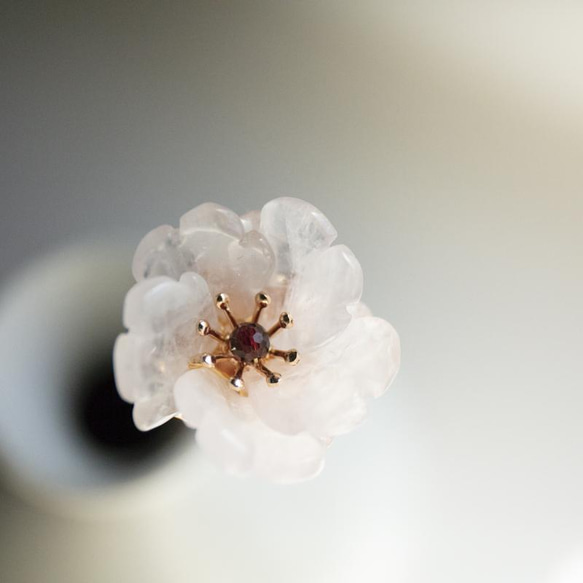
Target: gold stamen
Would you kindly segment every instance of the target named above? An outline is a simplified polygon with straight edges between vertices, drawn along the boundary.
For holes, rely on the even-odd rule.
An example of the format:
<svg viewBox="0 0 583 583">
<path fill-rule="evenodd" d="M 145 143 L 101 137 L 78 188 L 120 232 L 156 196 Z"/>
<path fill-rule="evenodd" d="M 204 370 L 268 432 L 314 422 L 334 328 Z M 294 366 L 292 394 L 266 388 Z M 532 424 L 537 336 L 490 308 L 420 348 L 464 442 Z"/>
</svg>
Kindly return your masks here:
<svg viewBox="0 0 583 583">
<path fill-rule="evenodd" d="M 248 396 L 245 386 L 244 382 L 242 379 L 242 375 L 245 369 L 245 363 L 241 361 L 236 372 L 234 376 L 230 378 L 230 383 L 233 389 L 237 391 L 240 395 L 244 396 Z"/>
<path fill-rule="evenodd" d="M 293 318 L 286 312 L 282 312 L 279 318 L 277 323 L 272 326 L 273 327 L 266 332 L 270 337 L 282 329 L 291 328 L 293 325 Z"/>
<path fill-rule="evenodd" d="M 260 360 L 253 361 L 253 366 L 262 374 L 266 377 L 268 383 L 272 385 L 278 384 L 281 379 L 281 375 L 272 371 L 265 366 Z"/>
<path fill-rule="evenodd" d="M 224 311 L 227 315 L 233 327 L 233 328 L 237 328 L 238 324 L 237 320 L 234 317 L 231 311 L 229 306 L 230 300 L 228 295 L 224 293 L 219 293 L 216 298 L 216 304 L 218 308 Z"/>
<path fill-rule="evenodd" d="M 200 355 L 195 356 L 188 364 L 188 369 L 195 369 L 203 367 L 208 368 L 214 368 L 216 360 L 216 357 L 211 354 L 205 353 Z"/>
<path fill-rule="evenodd" d="M 227 342 L 227 339 L 213 329 L 211 327 L 207 320 L 200 320 L 197 325 L 197 331 L 199 335 L 204 336 L 210 336 L 216 340 L 223 343 Z"/>
<path fill-rule="evenodd" d="M 202 336 L 210 336 L 219 342 L 226 344 L 221 353 L 206 353 L 195 356 L 188 364 L 188 369 L 195 369 L 201 367 L 212 368 L 229 380 L 230 386 L 240 395 L 247 398 L 248 394 L 242 377 L 247 366 L 252 366 L 265 377 L 268 384 L 275 385 L 281 380 L 281 375 L 270 370 L 264 363 L 263 358 L 276 357 L 281 358 L 289 364 L 296 364 L 299 360 L 298 352 L 294 349 L 288 350 L 268 349 L 269 343 L 265 341 L 265 335 L 269 338 L 279 331 L 293 326 L 293 318 L 286 312 L 282 312 L 279 317 L 277 323 L 267 331 L 257 323 L 263 310 L 272 303 L 269 295 L 264 292 L 258 292 L 255 297 L 256 306 L 252 318 L 239 324 L 230 310 L 230 300 L 228 295 L 224 293 L 217 294 L 216 301 L 216 307 L 226 313 L 233 328 L 233 333 L 222 334 L 213 329 L 208 321 L 200 319 L 197 323 L 197 333 Z M 251 330 L 252 334 L 264 335 L 262 339 L 256 341 L 263 345 L 260 349 L 254 348 L 251 344 L 247 347 L 248 341 L 246 335 L 249 331 L 240 329 L 241 326 L 256 326 L 255 330 Z M 234 363 L 230 365 L 222 364 L 224 360 L 229 360 Z M 257 356 L 251 363 L 249 360 L 253 353 Z"/>
<path fill-rule="evenodd" d="M 267 294 L 263 292 L 259 292 L 255 297 L 256 308 L 252 319 L 252 323 L 257 323 L 259 319 L 262 310 L 270 304 L 271 300 Z"/>
<path fill-rule="evenodd" d="M 293 349 L 286 351 L 275 349 L 270 349 L 269 354 L 281 358 L 286 362 L 293 365 L 297 364 L 299 361 L 299 355 L 297 350 Z"/>
</svg>

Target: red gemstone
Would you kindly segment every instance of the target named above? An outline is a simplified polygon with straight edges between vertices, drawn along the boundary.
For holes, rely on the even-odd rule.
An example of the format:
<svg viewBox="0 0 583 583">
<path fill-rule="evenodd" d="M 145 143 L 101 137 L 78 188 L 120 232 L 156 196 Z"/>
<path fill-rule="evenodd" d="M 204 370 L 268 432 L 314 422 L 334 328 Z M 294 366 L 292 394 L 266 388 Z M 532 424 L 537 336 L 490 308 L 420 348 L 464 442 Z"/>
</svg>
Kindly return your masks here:
<svg viewBox="0 0 583 583">
<path fill-rule="evenodd" d="M 233 354 L 246 362 L 250 362 L 256 359 L 266 356 L 269 350 L 270 344 L 269 336 L 263 327 L 258 324 L 248 323 L 240 324 L 231 334 L 230 339 L 230 349 Z"/>
</svg>

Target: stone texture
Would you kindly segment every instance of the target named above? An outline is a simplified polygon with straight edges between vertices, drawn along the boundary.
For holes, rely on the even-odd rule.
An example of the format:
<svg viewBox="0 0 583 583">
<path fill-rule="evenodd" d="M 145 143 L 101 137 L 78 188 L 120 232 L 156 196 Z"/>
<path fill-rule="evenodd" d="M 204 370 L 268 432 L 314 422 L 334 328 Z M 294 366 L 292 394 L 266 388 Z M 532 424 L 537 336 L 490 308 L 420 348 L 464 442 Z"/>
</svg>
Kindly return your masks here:
<svg viewBox="0 0 583 583">
<path fill-rule="evenodd" d="M 374 317 L 360 301 L 363 279 L 360 265 L 347 246 L 331 246 L 337 233 L 324 215 L 307 202 L 283 197 L 267 203 L 264 208 L 241 217 L 219 205 L 207 202 L 182 216 L 179 229 L 164 225 L 150 232 L 137 248 L 132 269 L 138 283 L 127 294 L 123 319 L 128 331 L 117 339 L 114 354 L 116 379 L 121 397 L 134 404 L 134 420 L 139 429 L 148 430 L 177 415 L 194 429 L 201 449 L 227 472 L 242 475 L 251 473 L 276 482 L 294 482 L 315 476 L 322 468 L 326 449 L 335 436 L 348 432 L 365 418 L 368 398 L 381 396 L 395 377 L 400 363 L 399 337 L 389 323 Z M 244 376 L 250 398 L 239 397 L 223 376 L 210 369 L 187 370 L 192 356 L 217 349 L 216 342 L 195 332 L 198 319 L 207 319 L 215 329 L 232 332 L 227 320 L 214 307 L 213 296 L 221 291 L 229 294 L 234 315 L 241 321 L 252 316 L 256 292 L 265 290 L 273 299 L 260 318 L 266 328 L 276 322 L 281 310 L 292 313 L 295 327 L 279 332 L 270 342 L 261 326 L 245 324 L 231 334 L 234 353 L 249 360 L 265 354 L 270 344 L 279 349 L 297 348 L 302 358 L 295 368 L 279 359 L 269 359 L 268 367 L 282 375 L 280 385 L 269 387 L 262 376 L 250 369 Z"/>
<path fill-rule="evenodd" d="M 260 231 L 264 234 L 272 247 L 276 258 L 276 272 L 289 279 L 303 268 L 303 262 L 307 255 L 318 249 L 326 249 L 336 238 L 337 232 L 325 216 L 312 205 L 302 200 L 291 198 L 279 198 L 266 203 L 261 212 Z"/>
</svg>

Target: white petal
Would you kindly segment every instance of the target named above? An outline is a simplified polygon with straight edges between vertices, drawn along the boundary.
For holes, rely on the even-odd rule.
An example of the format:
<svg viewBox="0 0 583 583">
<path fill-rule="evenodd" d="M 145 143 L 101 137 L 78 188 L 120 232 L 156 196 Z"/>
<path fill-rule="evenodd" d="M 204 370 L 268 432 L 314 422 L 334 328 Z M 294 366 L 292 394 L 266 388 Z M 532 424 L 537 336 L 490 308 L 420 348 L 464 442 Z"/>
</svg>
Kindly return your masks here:
<svg viewBox="0 0 583 583">
<path fill-rule="evenodd" d="M 241 218 L 230 210 L 212 203 L 206 203 L 194 209 L 180 219 L 180 232 L 183 239 L 182 249 L 193 257 L 194 270 L 205 278 L 212 294 L 225 293 L 231 295 L 231 308 L 237 317 L 246 318 L 250 316 L 254 307 L 253 296 L 266 287 L 274 268 L 274 258 L 272 249 L 265 237 L 253 230 L 246 232 Z"/>
<path fill-rule="evenodd" d="M 252 471 L 255 451 L 255 442 L 253 430 L 251 425 L 239 419 L 229 411 L 213 411 L 205 416 L 197 431 L 197 442 L 207 457 L 228 473 L 236 475 L 244 475 Z"/>
<path fill-rule="evenodd" d="M 132 334 L 120 334 L 116 340 L 114 348 L 114 364 L 115 380 L 118 391 L 121 397 L 128 402 L 133 402 L 141 398 L 151 397 L 150 384 L 144 373 L 144 360 L 146 362 L 151 351 L 151 340 Z"/>
<path fill-rule="evenodd" d="M 226 269 L 222 275 L 220 287 L 232 297 L 232 309 L 242 320 L 248 317 L 253 313 L 255 306 L 254 297 L 259 291 L 265 291 L 274 269 L 274 256 L 271 247 L 263 236 L 256 231 L 250 231 L 241 240 L 231 244 L 228 250 L 228 260 L 225 264 Z"/>
<path fill-rule="evenodd" d="M 185 323 L 189 323 L 204 316 L 210 310 L 211 298 L 206 283 L 202 277 L 192 273 L 188 273 L 178 282 L 168 277 L 157 277 L 144 280 L 134 285 L 126 297 L 124 308 L 124 324 L 130 331 L 145 334 L 170 333 Z"/>
<path fill-rule="evenodd" d="M 184 236 L 183 247 L 193 257 L 194 265 L 193 271 L 199 274 L 206 280 L 211 288 L 220 280 L 220 276 L 221 271 L 224 267 L 224 262 L 228 257 L 228 250 L 231 245 L 238 242 L 238 238 L 224 232 L 205 230 L 199 230 L 190 232 Z"/>
<path fill-rule="evenodd" d="M 133 410 L 133 419 L 137 428 L 142 431 L 148 431 L 161 425 L 174 417 L 177 411 L 173 401 L 172 395 L 162 393 L 156 395 L 149 399 L 135 403 Z"/>
<path fill-rule="evenodd" d="M 231 298 L 231 307 L 236 316 L 241 319 L 249 317 L 254 309 L 254 294 L 266 288 L 274 268 L 274 258 L 272 249 L 265 238 L 255 230 L 245 234 L 239 239 L 223 233 L 207 231 L 194 231 L 185 236 L 184 245 L 195 258 L 195 271 L 204 277 L 212 294 L 227 293 Z"/>
<path fill-rule="evenodd" d="M 191 271 L 193 267 L 193 258 L 181 248 L 181 238 L 176 228 L 167 225 L 163 225 L 153 230 L 145 236 L 139 244 L 134 255 L 132 267 L 132 272 L 137 282 L 147 278 L 164 275 L 176 280 L 186 271 Z"/>
<path fill-rule="evenodd" d="M 227 385 L 227 381 L 214 371 L 209 369 L 201 368 L 186 372 L 177 379 L 174 388 L 174 395 L 177 408 L 183 420 L 189 427 L 196 428 L 202 424 L 206 415 L 217 412 L 228 412 L 229 407 L 224 393 Z"/>
<path fill-rule="evenodd" d="M 198 274 L 186 273 L 177 281 L 164 277 L 148 279 L 136 284 L 127 295 L 124 311 L 124 322 L 131 332 L 120 336 L 115 346 L 114 361 L 117 386 L 122 397 L 131 402 L 136 402 L 134 413 L 137 425 L 142 429 L 157 425 L 176 413 L 173 401 L 172 392 L 176 379 L 188 370 L 188 362 L 192 357 L 214 346 L 209 338 L 201 338 L 196 331 L 196 321 L 201 318 L 211 319 L 215 312 L 206 284 Z"/>
<path fill-rule="evenodd" d="M 205 203 L 183 215 L 180 220 L 180 232 L 183 238 L 183 247 L 194 259 L 194 270 L 205 279 L 213 295 L 223 292 L 227 293 L 227 290 L 223 288 L 231 273 L 232 269 L 229 259 L 230 249 L 233 245 L 237 245 L 244 232 L 243 224 L 238 215 L 226 208 L 213 203 Z"/>
<path fill-rule="evenodd" d="M 380 318 L 365 317 L 354 319 L 345 331 L 331 342 L 320 349 L 321 355 L 315 355 L 315 359 L 319 359 L 322 364 L 320 370 L 314 374 L 310 388 L 318 397 L 313 402 L 310 411 L 308 430 L 317 435 L 324 436 L 333 436 L 348 432 L 359 424 L 366 416 L 365 397 L 378 397 L 387 389 L 398 371 L 400 350 L 398 336 L 390 324 Z"/>
<path fill-rule="evenodd" d="M 130 402 L 147 399 L 155 395 L 163 393 L 168 394 L 172 389 L 175 380 L 187 370 L 189 360 L 195 355 L 205 351 L 212 347 L 210 341 L 201 338 L 191 330 L 187 330 L 187 334 L 163 336 L 163 334 L 145 337 L 132 333 L 119 335 L 114 348 L 114 365 L 116 384 L 121 397 Z"/>
<path fill-rule="evenodd" d="M 216 411 L 205 416 L 197 432 L 197 440 L 204 453 L 226 471 L 233 474 L 243 475 L 251 472 L 275 482 L 288 483 L 309 479 L 321 471 L 326 448 L 324 442 L 306 434 L 291 436 L 279 434 L 266 426 L 258 420 L 251 422 L 241 420 L 230 412 Z"/>
<path fill-rule="evenodd" d="M 115 344 L 113 356 L 115 379 L 117 389 L 122 399 L 132 403 L 135 400 L 136 386 L 136 360 L 134 357 L 136 351 L 132 338 L 127 334 L 122 334 L 117 337 Z"/>
<path fill-rule="evenodd" d="M 250 399 L 258 415 L 266 425 L 283 434 L 295 435 L 306 432 L 322 437 L 329 437 L 348 432 L 360 423 L 366 415 L 366 406 L 363 398 L 359 393 L 358 384 L 353 382 L 352 378 L 343 374 L 343 363 L 339 361 L 320 367 L 306 367 L 296 376 L 289 371 L 282 371 L 282 379 L 279 385 L 273 388 L 267 387 L 264 382 L 258 381 L 251 386 L 248 380 Z"/>
<path fill-rule="evenodd" d="M 173 341 L 167 347 L 164 343 L 164 337 L 144 337 L 131 333 L 119 335 L 114 348 L 114 365 L 116 385 L 121 397 L 128 402 L 134 402 L 147 400 L 158 395 L 169 395 L 175 378 L 184 372 L 188 363 L 188 358 L 181 355 L 177 350 Z"/>
<path fill-rule="evenodd" d="M 325 250 L 316 252 L 307 257 L 303 269 L 292 284 L 286 302 L 286 308 L 294 318 L 294 328 L 280 333 L 274 343 L 278 347 L 293 348 L 306 352 L 324 343 L 345 329 L 352 317 L 348 310 L 349 306 L 358 302 L 362 293 L 363 277 L 360 265 L 350 250 L 344 246 L 335 246 Z"/>
<path fill-rule="evenodd" d="M 241 220 L 243 224 L 245 231 L 248 232 L 253 230 L 260 231 L 261 211 L 257 210 L 253 210 L 241 216 Z"/>
<path fill-rule="evenodd" d="M 325 455 L 327 447 L 324 442 L 306 433 L 292 436 L 280 434 L 258 423 L 256 430 L 255 470 L 258 475 L 277 483 L 294 483 L 315 477 L 323 468 Z"/>
<path fill-rule="evenodd" d="M 350 373 L 358 384 L 361 396 L 377 398 L 387 390 L 398 373 L 400 365 L 401 350 L 399 336 L 390 323 L 382 319 L 373 317 L 354 319 L 346 333 L 354 340 L 344 353 L 351 364 L 349 368 Z"/>
<path fill-rule="evenodd" d="M 336 370 L 335 379 L 328 379 L 327 390 L 319 390 L 320 395 L 310 412 L 308 429 L 312 434 L 323 437 L 331 437 L 347 433 L 355 428 L 365 419 L 367 411 L 365 399 L 359 394 L 358 385 L 349 377 L 343 377 L 341 371 Z"/>
<path fill-rule="evenodd" d="M 310 372 L 315 370 L 306 366 L 299 371 L 293 370 L 284 366 L 278 367 L 275 362 L 268 364 L 273 370 L 280 369 L 282 376 L 280 384 L 275 387 L 268 386 L 263 377 L 250 372 L 246 373 L 245 379 L 249 394 L 249 400 L 259 417 L 266 425 L 283 434 L 295 435 L 307 430 L 309 426 L 311 410 L 314 402 L 319 396 L 309 389 L 315 385 L 313 377 Z M 302 363 L 295 368 L 303 367 Z"/>
<path fill-rule="evenodd" d="M 194 271 L 203 274 L 205 259 L 209 256 L 213 257 L 213 251 L 224 249 L 233 241 L 239 240 L 245 232 L 242 220 L 233 212 L 226 208 L 213 203 L 205 203 L 190 211 L 181 217 L 179 230 L 167 225 L 156 228 L 145 236 L 139 244 L 135 254 L 132 269 L 136 281 L 160 275 L 168 276 L 176 280 L 185 272 Z"/>
<path fill-rule="evenodd" d="M 314 206 L 300 199 L 288 198 L 279 198 L 266 203 L 261 212 L 260 230 L 266 237 L 274 251 L 276 259 L 276 273 L 289 279 L 301 269 L 305 257 L 315 250 L 327 248 L 337 236 L 337 232 L 325 216 Z"/>
<path fill-rule="evenodd" d="M 365 317 L 352 320 L 345 331 L 315 351 L 307 353 L 295 368 L 273 362 L 269 365 L 282 374 L 282 381 L 275 387 L 267 387 L 263 379 L 248 372 L 247 383 L 251 402 L 259 417 L 274 430 L 287 434 L 295 434 L 306 431 L 321 437 L 330 437 L 348 432 L 362 422 L 366 415 L 365 397 L 378 397 L 386 390 L 398 371 L 400 348 L 397 334 L 389 323 L 379 318 Z"/>
<path fill-rule="evenodd" d="M 243 236 L 240 241 L 230 244 L 228 251 L 229 251 L 228 258 L 233 273 L 232 276 L 245 289 L 246 286 L 257 287 L 257 280 L 262 283 L 268 281 L 273 271 L 274 265 L 274 258 L 272 249 L 265 238 L 258 231 L 250 231 Z"/>
<path fill-rule="evenodd" d="M 238 215 L 229 209 L 220 205 L 213 203 L 205 203 L 196 207 L 182 216 L 180 220 L 180 231 L 183 236 L 203 230 L 219 232 L 234 238 L 239 238 L 243 236 L 244 232 L 243 224 Z"/>
</svg>

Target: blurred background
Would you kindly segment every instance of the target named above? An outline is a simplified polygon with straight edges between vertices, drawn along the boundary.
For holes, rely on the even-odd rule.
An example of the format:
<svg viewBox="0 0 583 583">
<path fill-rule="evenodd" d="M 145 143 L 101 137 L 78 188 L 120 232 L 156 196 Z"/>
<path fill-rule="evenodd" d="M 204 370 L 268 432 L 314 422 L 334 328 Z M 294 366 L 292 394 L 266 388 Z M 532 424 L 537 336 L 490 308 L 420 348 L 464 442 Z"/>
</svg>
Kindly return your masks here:
<svg viewBox="0 0 583 583">
<path fill-rule="evenodd" d="M 0 579 L 3 583 L 214 582 L 574 583 L 583 581 L 583 264 L 583 4 L 574 1 L 514 0 L 509 2 L 332 0 L 313 1 L 15 2 L 0 2 L 0 353 Z M 323 475 L 308 483 L 286 488 L 225 477 L 199 458 L 189 435 L 176 422 L 145 436 L 132 429 L 129 408 L 116 398 L 110 366 L 111 343 L 121 327 L 121 302 L 130 284 L 130 254 L 143 234 L 207 200 L 244 212 L 282 194 L 308 199 L 326 214 L 361 261 L 365 274 L 365 301 L 401 333 L 403 368 L 390 392 L 372 405 L 365 425 L 332 445 Z"/>
</svg>

